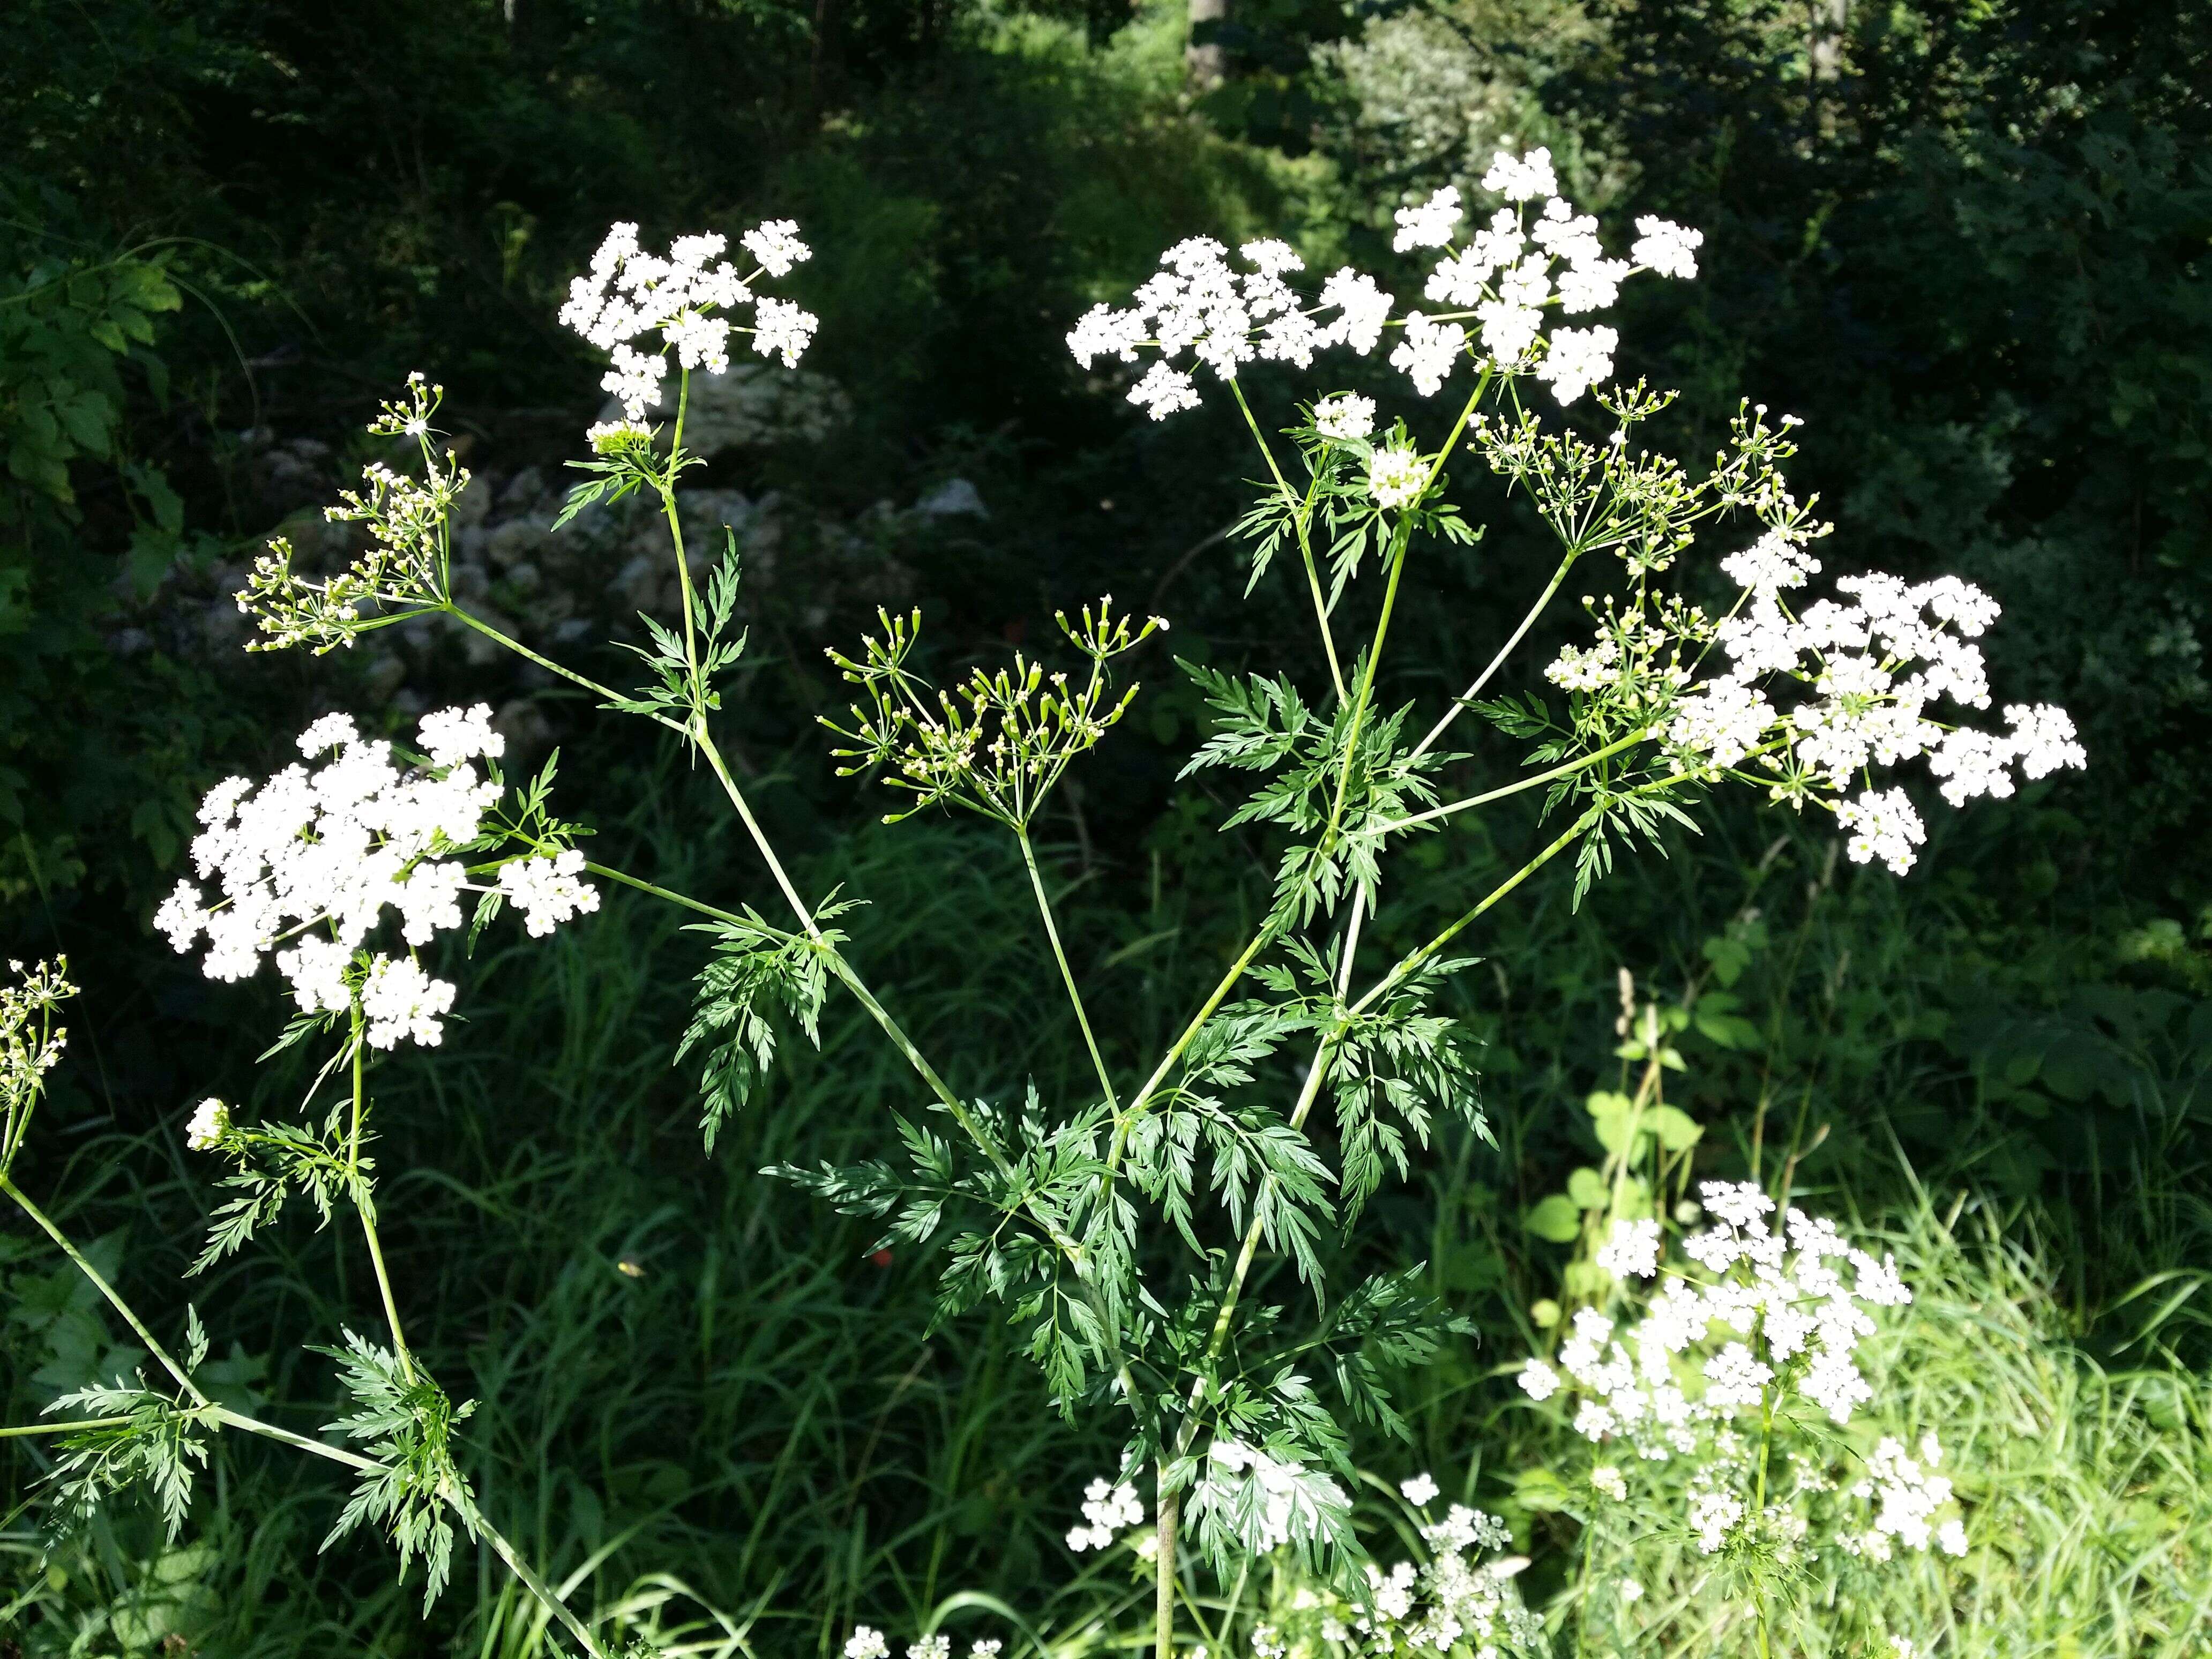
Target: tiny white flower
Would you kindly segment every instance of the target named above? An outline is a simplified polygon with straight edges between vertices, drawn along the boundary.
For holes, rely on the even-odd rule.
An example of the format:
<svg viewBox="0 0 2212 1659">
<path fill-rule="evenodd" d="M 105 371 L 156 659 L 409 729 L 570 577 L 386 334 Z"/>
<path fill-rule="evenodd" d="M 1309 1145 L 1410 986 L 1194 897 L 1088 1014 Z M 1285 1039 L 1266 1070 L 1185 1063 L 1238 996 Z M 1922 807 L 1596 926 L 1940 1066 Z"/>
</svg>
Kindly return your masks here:
<svg viewBox="0 0 2212 1659">
<path fill-rule="evenodd" d="M 887 1659 L 890 1646 L 882 1632 L 868 1626 L 861 1625 L 857 1626 L 842 1650 L 846 1659 Z"/>
<path fill-rule="evenodd" d="M 1401 1483 L 1401 1492 L 1406 1500 L 1416 1507 L 1423 1507 L 1434 1501 L 1439 1493 L 1439 1487 L 1431 1474 L 1424 1473 Z"/>
<path fill-rule="evenodd" d="M 1551 1397 L 1560 1387 L 1560 1380 L 1556 1372 L 1539 1359 L 1530 1358 L 1516 1377 L 1517 1383 L 1534 1401 L 1540 1402 Z"/>
<path fill-rule="evenodd" d="M 1393 245 L 1394 251 L 1402 252 L 1413 249 L 1448 246 L 1462 215 L 1460 193 L 1455 187 L 1446 185 L 1419 205 L 1397 210 L 1395 216 L 1397 228 Z"/>
</svg>

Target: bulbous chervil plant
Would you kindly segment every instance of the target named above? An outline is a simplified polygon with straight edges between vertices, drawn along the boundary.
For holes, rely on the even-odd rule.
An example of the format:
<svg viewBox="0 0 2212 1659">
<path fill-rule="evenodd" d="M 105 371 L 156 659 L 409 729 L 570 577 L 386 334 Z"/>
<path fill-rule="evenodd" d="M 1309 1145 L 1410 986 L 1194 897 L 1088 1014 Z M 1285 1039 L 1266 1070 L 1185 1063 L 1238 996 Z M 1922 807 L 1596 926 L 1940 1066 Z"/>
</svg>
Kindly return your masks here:
<svg viewBox="0 0 2212 1659">
<path fill-rule="evenodd" d="M 1425 1528 L 1430 1566 L 1373 1571 L 1350 1523 L 1348 1425 L 1401 1428 L 1382 1382 L 1463 1326 L 1407 1273 L 1325 1284 L 1328 1245 L 1447 1115 L 1480 1129 L 1468 1042 L 1436 1002 L 1489 910 L 1570 856 L 1577 899 L 1626 848 L 1692 829 L 1705 799 L 1734 786 L 1838 819 L 1850 859 L 1909 867 L 1923 829 L 1896 769 L 1918 758 L 1953 805 L 2084 761 L 2062 710 L 2011 705 L 1999 731 L 1952 722 L 1991 701 L 1978 645 L 1997 605 L 1964 581 L 1846 575 L 1813 598 L 1826 526 L 1786 485 L 1794 422 L 1747 405 L 1710 465 L 1693 468 L 1644 444 L 1669 395 L 1609 384 L 1615 331 L 1553 319 L 1602 311 L 1633 276 L 1694 277 L 1698 233 L 1648 218 L 1624 259 L 1562 199 L 1541 150 L 1499 159 L 1483 185 L 1500 203 L 1466 235 L 1455 190 L 1398 213 L 1397 249 L 1435 258 L 1419 310 L 1348 268 L 1305 294 L 1285 243 L 1180 243 L 1127 304 L 1082 317 L 1068 343 L 1159 420 L 1219 388 L 1243 410 L 1267 476 L 1243 525 L 1255 583 L 1281 573 L 1310 595 L 1327 683 L 1188 665 L 1215 719 L 1185 771 L 1246 775 L 1250 792 L 1223 824 L 1265 838 L 1277 872 L 1271 908 L 1163 1054 L 1117 1067 L 1062 943 L 1031 836 L 1052 791 L 1131 705 L 1121 664 L 1167 624 L 1097 602 L 1059 619 L 1065 648 L 932 686 L 913 665 L 919 616 L 896 617 L 833 660 L 853 700 L 828 726 L 839 768 L 896 792 L 897 817 L 941 806 L 994 821 L 1015 840 L 1096 1077 L 1079 1098 L 976 1099 L 925 1056 L 848 952 L 836 919 L 866 895 L 802 893 L 770 843 L 713 731 L 727 672 L 742 653 L 736 539 L 696 585 L 677 508 L 691 378 L 723 371 L 735 340 L 795 364 L 815 319 L 760 289 L 810 254 L 787 222 L 742 238 L 756 269 L 740 276 L 718 236 L 680 237 L 660 256 L 616 226 L 562 316 L 605 354 L 624 419 L 592 428 L 567 510 L 645 495 L 665 514 L 681 615 L 648 617 L 638 684 L 610 688 L 506 636 L 461 604 L 449 581 L 449 516 L 468 476 L 435 441 L 440 391 L 416 375 L 369 430 L 416 444 L 419 471 L 374 466 L 330 514 L 366 527 L 368 549 L 343 570 L 311 574 L 276 542 L 239 598 L 266 648 L 326 651 L 428 615 L 450 617 L 682 743 L 714 774 L 776 890 L 757 908 L 729 913 L 587 858 L 555 807 L 552 769 L 516 787 L 482 707 L 432 714 L 406 738 L 331 714 L 300 736 L 303 763 L 209 792 L 188 876 L 157 921 L 221 980 L 276 968 L 297 1008 L 282 1038 L 325 1057 L 297 1119 L 250 1122 L 210 1099 L 189 1124 L 228 1188 L 201 1264 L 244 1247 L 293 1199 L 358 1218 L 386 1330 L 334 1334 L 348 1446 L 304 1438 L 214 1406 L 193 1381 L 206 1342 L 195 1314 L 179 1364 L 100 1280 L 163 1370 L 59 1402 L 64 1519 L 142 1480 L 180 1526 L 210 1437 L 225 1428 L 272 1436 L 356 1469 L 360 1485 L 333 1530 L 380 1525 L 438 1592 L 459 1527 L 488 1541 L 589 1653 L 602 1642 L 485 1523 L 448 1449 L 464 1417 L 407 1347 L 376 1238 L 373 1069 L 437 1041 L 458 991 L 422 964 L 422 946 L 514 908 L 533 935 L 591 912 L 613 881 L 702 916 L 714 942 L 681 1053 L 700 1064 L 705 1137 L 743 1109 L 792 1026 L 811 1036 L 827 998 L 854 998 L 914 1068 L 914 1103 L 885 1117 L 883 1157 L 853 1166 L 765 1170 L 936 1255 L 944 1318 L 990 1305 L 1018 1328 L 1063 1412 L 1117 1419 L 1127 1449 L 1083 1502 L 1070 1549 L 1136 1548 L 1157 1577 L 1154 1642 L 1174 1650 L 1178 1585 L 1283 1550 L 1350 1598 L 1312 1639 L 1363 1652 L 1528 1646 L 1541 1634 L 1499 1569 L 1460 1559 L 1505 1541 L 1495 1522 L 1460 1507 Z M 1480 535 L 1452 495 L 1452 465 L 1481 465 L 1531 500 L 1559 545 L 1541 596 L 1436 709 L 1377 703 L 1378 666 L 1426 551 Z M 1395 961 L 1362 952 L 1392 855 L 1512 795 L 1541 790 L 1547 835 L 1523 866 Z M 1646 1343 L 1638 1399 L 1668 1400 L 1668 1366 L 1698 1359 L 1708 1316 L 1767 1333 L 1705 1384 L 1708 1403 L 1747 1401 L 1800 1350 L 1778 1335 L 1820 1276 L 1806 1268 L 1767 1304 L 1756 1276 L 1668 1303 L 1669 1340 Z M 1402 413 L 1329 389 L 1265 422 L 1247 400 L 1241 367 L 1377 352 L 1409 382 Z M 54 1053 L 58 967 L 7 994 L 7 1158 L 12 1161 Z M 1504 693 L 1493 683 L 1577 567 L 1607 567 L 1538 685 Z M 1516 774 L 1448 799 L 1453 726 L 1472 715 L 1528 745 Z M 1624 1423 L 1595 1311 L 1565 1368 Z M 1739 591 L 1717 616 L 1674 586 L 1711 565 Z M 1623 1271 L 1654 1272 L 1667 1222 L 1636 1221 Z M 1722 1218 L 1741 1227 L 1765 1200 L 1730 1189 Z M 1252 1275 L 1263 1254 L 1288 1266 L 1262 1302 Z M 847 1650 L 865 1659 L 889 1645 L 863 1626 Z M 42 1213 L 0 1170 L 0 1188 L 52 1234 Z M 1850 1393 L 1838 1358 L 1813 1392 Z M 1733 1525 L 1717 1499 L 1695 1524 Z"/>
</svg>

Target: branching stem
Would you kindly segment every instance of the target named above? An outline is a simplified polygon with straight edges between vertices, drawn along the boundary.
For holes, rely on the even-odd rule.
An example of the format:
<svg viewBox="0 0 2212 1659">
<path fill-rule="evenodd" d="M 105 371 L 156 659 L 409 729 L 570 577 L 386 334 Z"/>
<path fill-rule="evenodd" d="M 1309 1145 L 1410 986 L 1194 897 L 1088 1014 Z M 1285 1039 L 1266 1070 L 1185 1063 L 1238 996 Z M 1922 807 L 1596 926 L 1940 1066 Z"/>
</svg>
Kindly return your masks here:
<svg viewBox="0 0 2212 1659">
<path fill-rule="evenodd" d="M 45 1232 L 120 1316 L 153 1357 L 198 1407 L 210 1404 L 205 1395 L 117 1291 L 48 1217 L 7 1176 L 0 1176 L 0 1188 Z"/>
</svg>

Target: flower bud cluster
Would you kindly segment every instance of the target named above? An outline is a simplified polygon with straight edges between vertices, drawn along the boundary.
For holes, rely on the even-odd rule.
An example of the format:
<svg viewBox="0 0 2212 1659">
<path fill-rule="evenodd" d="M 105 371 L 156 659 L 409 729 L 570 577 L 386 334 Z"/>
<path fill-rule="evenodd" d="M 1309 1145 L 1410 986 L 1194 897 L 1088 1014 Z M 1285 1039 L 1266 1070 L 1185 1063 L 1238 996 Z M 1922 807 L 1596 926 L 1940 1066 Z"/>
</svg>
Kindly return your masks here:
<svg viewBox="0 0 2212 1659">
<path fill-rule="evenodd" d="M 1500 153 L 1482 185 L 1505 201 L 1462 247 L 1452 248 L 1464 212 L 1459 191 L 1450 186 L 1396 214 L 1395 250 L 1449 249 L 1425 282 L 1424 298 L 1443 310 L 1394 315 L 1397 301 L 1370 276 L 1346 266 L 1328 277 L 1310 304 L 1285 279 L 1304 263 L 1290 246 L 1273 239 L 1247 243 L 1238 252 L 1249 270 L 1232 267 L 1224 245 L 1203 236 L 1176 244 L 1125 308 L 1099 304 L 1066 337 L 1073 356 L 1085 368 L 1103 356 L 1134 363 L 1147 346 L 1160 354 L 1127 394 L 1156 421 L 1200 402 L 1194 372 L 1176 367 L 1183 352 L 1228 380 L 1249 361 L 1282 361 L 1306 368 L 1320 351 L 1343 345 L 1364 356 L 1374 351 L 1386 326 L 1403 331 L 1389 359 L 1425 398 L 1437 393 L 1462 357 L 1545 381 L 1563 406 L 1609 377 L 1620 337 L 1610 326 L 1560 327 L 1542 339 L 1545 308 L 1577 315 L 1612 306 L 1623 280 L 1638 268 L 1692 277 L 1700 234 L 1653 218 L 1642 221 L 1628 260 L 1607 257 L 1595 221 L 1559 199 L 1548 150 L 1538 149 L 1520 158 Z"/>
<path fill-rule="evenodd" d="M 342 1013 L 358 1005 L 370 1045 L 388 1049 L 403 1041 L 436 1044 L 454 987 L 426 973 L 410 951 L 463 924 L 460 895 L 472 890 L 465 865 L 447 855 L 477 843 L 501 788 L 473 764 L 501 755 L 505 744 L 482 705 L 428 714 L 417 728 L 422 764 L 402 766 L 390 741 L 364 739 L 349 716 L 332 714 L 313 723 L 297 741 L 310 766 L 295 763 L 256 787 L 242 777 L 219 783 L 204 798 L 191 854 L 200 882 L 214 881 L 213 902 L 191 878 L 179 882 L 155 919 L 179 952 L 206 940 L 203 971 L 216 981 L 244 980 L 270 957 L 305 1013 Z M 533 934 L 597 903 L 597 893 L 576 879 L 581 856 L 565 852 L 513 860 L 499 869 L 500 888 L 523 910 Z M 410 953 L 400 957 L 368 949 L 392 910 Z"/>
<path fill-rule="evenodd" d="M 369 546 L 345 568 L 319 581 L 294 569 L 295 552 L 288 538 L 276 538 L 257 560 L 235 603 L 264 637 L 247 645 L 248 650 L 276 650 L 305 644 L 319 654 L 354 641 L 364 622 L 382 611 L 443 604 L 448 596 L 448 518 L 471 477 L 449 453 L 441 455 L 431 443 L 429 422 L 444 392 L 418 372 L 410 374 L 404 399 L 386 403 L 367 429 L 372 435 L 416 439 L 425 467 L 420 481 L 377 461 L 363 468 L 363 489 L 341 492 L 339 504 L 324 509 L 326 520 L 363 525 L 369 537 Z"/>
<path fill-rule="evenodd" d="M 612 367 L 602 383 L 626 410 L 626 428 L 594 428 L 594 447 L 636 428 L 647 409 L 660 403 L 670 349 L 681 368 L 720 374 L 728 368 L 727 341 L 732 331 L 753 335 L 755 351 L 794 367 L 811 342 L 818 319 L 787 301 L 755 295 L 750 283 L 760 276 L 781 276 L 811 254 L 792 221 L 770 221 L 747 233 L 741 241 L 760 265 L 750 280 L 722 258 L 727 240 L 715 233 L 677 237 L 665 257 L 643 252 L 635 223 L 615 223 L 593 257 L 589 272 L 574 278 L 559 319 L 612 357 Z M 753 303 L 755 326 L 735 325 L 724 313 Z M 659 346 L 641 350 L 635 342 L 657 334 Z"/>
<path fill-rule="evenodd" d="M 46 1076 L 58 1061 L 66 1046 L 66 1030 L 53 1022 L 52 1012 L 60 1003 L 76 994 L 76 988 L 66 978 L 66 960 L 42 961 L 27 970 L 22 962 L 11 959 L 7 965 L 19 982 L 0 988 L 0 1174 L 4 1174 L 21 1142 Z"/>
</svg>

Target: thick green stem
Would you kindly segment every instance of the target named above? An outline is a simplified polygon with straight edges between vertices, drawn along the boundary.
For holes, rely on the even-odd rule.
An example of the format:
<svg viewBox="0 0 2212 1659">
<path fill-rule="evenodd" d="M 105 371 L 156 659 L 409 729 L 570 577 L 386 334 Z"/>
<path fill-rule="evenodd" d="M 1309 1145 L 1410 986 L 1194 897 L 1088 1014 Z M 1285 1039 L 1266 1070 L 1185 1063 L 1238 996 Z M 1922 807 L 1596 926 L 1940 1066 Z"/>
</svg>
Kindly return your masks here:
<svg viewBox="0 0 2212 1659">
<path fill-rule="evenodd" d="M 1364 662 L 1360 684 L 1354 699 L 1336 786 L 1328 823 L 1319 844 L 1324 853 L 1334 848 L 1365 718 L 1371 700 L 1372 688 L 1390 623 L 1407 557 L 1409 532 L 1402 524 L 1395 534 L 1389 578 L 1376 631 Z"/>
<path fill-rule="evenodd" d="M 1155 1587 L 1155 1635 L 1156 1659 L 1172 1659 L 1174 1646 L 1174 1608 L 1176 1577 L 1177 1528 L 1179 1516 L 1179 1493 L 1169 1491 L 1168 1464 L 1164 1457 L 1158 1465 L 1158 1501 L 1156 1519 Z"/>
<path fill-rule="evenodd" d="M 1236 959 L 1132 1099 L 1123 1118 L 1124 1130 L 1135 1118 L 1188 1047 L 1240 979 L 1272 934 L 1263 927 Z M 1113 1161 L 1117 1167 L 1121 1145 L 1118 1137 Z"/>
<path fill-rule="evenodd" d="M 1087 1012 L 1061 943 L 1030 841 L 1025 829 L 1018 826 L 1015 830 L 1045 931 L 1110 1111 L 1118 1112 L 1119 1107 L 1112 1081 L 1087 1015 Z"/>
<path fill-rule="evenodd" d="M 1265 1207 L 1255 1198 L 1255 1215 L 1242 1242 L 1237 1261 L 1217 1313 L 1205 1357 L 1207 1367 L 1216 1363 L 1225 1347 L 1235 1310 L 1255 1257 L 1261 1234 L 1260 1213 Z M 1312 1109 L 1326 1074 L 1328 1055 L 1349 1024 L 1349 1018 L 1339 1020 L 1317 1047 L 1288 1124 L 1294 1132 L 1302 1128 Z M 1337 982 L 1337 996 L 1340 1005 L 1347 991 L 1364 912 L 1364 892 L 1356 892 L 1347 924 Z M 1204 1375 L 1194 1378 L 1189 1412 L 1186 1418 L 1181 1449 L 1187 1449 L 1195 1430 L 1197 1407 L 1203 1403 Z M 1273 1177 L 1271 1172 L 1261 1178 L 1272 1187 Z"/>
<path fill-rule="evenodd" d="M 151 1355 L 198 1406 L 205 1407 L 210 1402 L 182 1367 L 153 1334 L 117 1291 L 36 1205 L 7 1176 L 0 1175 L 0 1187 L 55 1243 L 72 1264 L 88 1279 L 126 1322 Z"/>
<path fill-rule="evenodd" d="M 63 1434 L 126 1425 L 135 1420 L 128 1415 L 88 1419 L 38 1423 L 0 1427 L 0 1438 L 20 1437 Z"/>
</svg>

